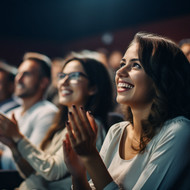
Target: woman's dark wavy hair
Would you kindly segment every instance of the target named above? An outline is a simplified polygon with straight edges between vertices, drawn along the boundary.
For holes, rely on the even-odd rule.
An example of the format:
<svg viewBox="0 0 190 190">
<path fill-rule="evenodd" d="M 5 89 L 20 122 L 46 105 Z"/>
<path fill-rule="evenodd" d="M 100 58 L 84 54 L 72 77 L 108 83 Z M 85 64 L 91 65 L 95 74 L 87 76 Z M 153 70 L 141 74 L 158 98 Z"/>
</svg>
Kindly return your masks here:
<svg viewBox="0 0 190 190">
<path fill-rule="evenodd" d="M 80 62 L 83 67 L 84 70 L 88 77 L 89 82 L 89 86 L 95 86 L 96 88 L 96 93 L 93 95 L 89 97 L 85 106 L 85 110 L 90 110 L 94 116 L 96 118 L 100 119 L 104 125 L 106 131 L 108 130 L 107 119 L 108 112 L 112 110 L 113 108 L 113 100 L 112 96 L 113 96 L 111 79 L 107 70 L 103 64 L 98 61 L 94 59 L 88 58 L 83 58 L 73 57 L 68 60 L 64 63 L 63 69 L 70 62 L 75 60 Z M 48 132 L 41 145 L 41 149 L 45 149 L 46 145 L 51 141 L 56 132 L 57 132 L 65 128 L 65 123 L 68 119 L 68 110 L 66 106 L 60 105 L 59 106 L 59 110 L 54 119 L 54 121 Z"/>
<path fill-rule="evenodd" d="M 139 48 L 138 53 L 139 59 L 147 75 L 151 78 L 153 82 L 154 94 L 153 102 L 149 116 L 147 120 L 143 120 L 142 123 L 143 131 L 141 136 L 140 145 L 138 151 L 142 152 L 146 149 L 146 144 L 151 140 L 156 133 L 156 131 L 162 127 L 165 121 L 169 120 L 178 116 L 183 116 L 190 119 L 190 65 L 186 57 L 178 46 L 171 40 L 167 38 L 154 34 L 140 32 L 135 35 L 133 40 L 130 45 L 134 43 L 139 43 Z M 132 124 L 133 120 L 133 117 L 130 109 L 128 106 L 127 111 L 127 118 Z"/>
</svg>

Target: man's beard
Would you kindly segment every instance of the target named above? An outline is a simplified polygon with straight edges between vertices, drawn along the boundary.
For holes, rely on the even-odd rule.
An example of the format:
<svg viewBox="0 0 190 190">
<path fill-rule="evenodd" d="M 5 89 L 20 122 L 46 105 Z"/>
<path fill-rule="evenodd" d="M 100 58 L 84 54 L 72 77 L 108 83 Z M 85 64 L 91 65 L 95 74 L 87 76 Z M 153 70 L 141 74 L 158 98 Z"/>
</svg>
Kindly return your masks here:
<svg viewBox="0 0 190 190">
<path fill-rule="evenodd" d="M 23 93 L 22 90 L 20 93 L 18 92 L 19 93 L 15 92 L 15 95 L 21 98 L 26 98 L 33 97 L 37 92 L 39 88 L 39 85 L 41 84 L 37 83 L 36 85 L 31 88 L 25 88 L 24 84 L 22 88 L 24 89 Z"/>
</svg>

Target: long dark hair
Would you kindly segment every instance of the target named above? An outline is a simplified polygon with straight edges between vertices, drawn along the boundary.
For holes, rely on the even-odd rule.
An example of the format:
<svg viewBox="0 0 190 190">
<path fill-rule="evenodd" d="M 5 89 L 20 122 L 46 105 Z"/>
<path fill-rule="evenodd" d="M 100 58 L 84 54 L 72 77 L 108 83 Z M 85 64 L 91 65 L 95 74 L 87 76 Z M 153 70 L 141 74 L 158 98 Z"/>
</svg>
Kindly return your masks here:
<svg viewBox="0 0 190 190">
<path fill-rule="evenodd" d="M 153 137 L 156 133 L 156 131 L 162 127 L 165 121 L 174 118 L 178 116 L 183 116 L 190 119 L 190 65 L 186 57 L 181 50 L 173 41 L 169 39 L 155 34 L 151 34 L 139 32 L 135 36 L 131 44 L 135 43 L 139 44 L 138 56 L 140 61 L 143 66 L 146 73 L 152 80 L 154 84 L 154 95 L 153 102 L 150 113 L 148 119 L 142 121 L 142 127 L 143 131 L 141 135 L 140 145 L 139 152 L 144 152 L 146 145 Z M 133 122 L 133 116 L 129 107 L 127 109 L 127 119 L 131 122 Z"/>
<path fill-rule="evenodd" d="M 83 58 L 73 57 L 66 61 L 66 62 L 63 67 L 64 70 L 64 67 L 70 62 L 76 60 L 80 62 L 84 69 L 84 70 L 88 77 L 90 87 L 91 86 L 95 86 L 97 90 L 95 94 L 90 97 L 89 98 L 85 106 L 84 105 L 85 110 L 90 110 L 94 116 L 94 117 L 99 119 L 100 120 L 101 120 L 105 127 L 106 132 L 108 129 L 107 120 L 107 116 L 108 112 L 112 110 L 113 106 L 113 100 L 112 96 L 113 94 L 112 90 L 112 86 L 109 74 L 107 70 L 103 64 L 98 61 L 94 59 L 88 58 Z M 51 141 L 56 132 L 65 128 L 65 123 L 68 119 L 67 114 L 68 116 L 68 109 L 66 106 L 60 105 L 59 110 L 54 119 L 54 121 L 43 141 L 41 145 L 41 149 L 45 149 L 46 145 Z"/>
</svg>

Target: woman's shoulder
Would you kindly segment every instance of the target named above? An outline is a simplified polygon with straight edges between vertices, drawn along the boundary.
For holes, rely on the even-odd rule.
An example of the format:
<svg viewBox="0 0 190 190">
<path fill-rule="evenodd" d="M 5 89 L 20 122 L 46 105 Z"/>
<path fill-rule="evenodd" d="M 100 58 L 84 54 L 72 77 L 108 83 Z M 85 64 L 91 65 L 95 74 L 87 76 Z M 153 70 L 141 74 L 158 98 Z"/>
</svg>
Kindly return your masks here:
<svg viewBox="0 0 190 190">
<path fill-rule="evenodd" d="M 101 157 L 104 159 L 105 159 L 105 155 L 108 159 L 112 158 L 110 156 L 110 154 L 115 154 L 115 153 L 118 149 L 119 148 L 118 146 L 123 133 L 126 127 L 129 126 L 130 122 L 126 121 L 122 121 L 122 122 L 117 123 L 111 126 L 107 134 L 103 144 L 102 148 L 100 152 Z"/>
<path fill-rule="evenodd" d="M 185 130 L 185 129 L 189 131 L 190 131 L 190 120 L 183 116 L 179 116 L 177 117 L 176 117 L 165 122 L 164 126 L 165 130 L 170 130 L 174 131 Z"/>
<path fill-rule="evenodd" d="M 175 136 L 175 139 L 182 138 L 186 139 L 184 138 L 190 138 L 190 120 L 182 116 L 178 116 L 165 122 L 164 126 L 163 127 L 160 132 L 159 136 L 163 138 L 174 138 Z"/>
<path fill-rule="evenodd" d="M 125 128 L 126 127 L 131 123 L 128 121 L 123 121 L 118 123 L 117 123 L 111 126 L 108 132 L 108 133 L 110 136 L 114 136 L 118 134 L 118 135 L 122 133 Z"/>
</svg>

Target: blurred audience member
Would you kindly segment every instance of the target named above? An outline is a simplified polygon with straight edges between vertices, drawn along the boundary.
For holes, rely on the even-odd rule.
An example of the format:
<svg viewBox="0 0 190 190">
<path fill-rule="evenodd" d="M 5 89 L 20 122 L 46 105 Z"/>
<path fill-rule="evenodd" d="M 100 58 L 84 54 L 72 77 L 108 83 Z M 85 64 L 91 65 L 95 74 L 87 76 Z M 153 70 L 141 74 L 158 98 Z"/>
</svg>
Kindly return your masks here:
<svg viewBox="0 0 190 190">
<path fill-rule="evenodd" d="M 60 102 L 59 111 L 55 117 L 54 122 L 45 137 L 40 147 L 40 148 L 33 145 L 22 133 L 15 124 L 10 122 L 7 118 L 0 115 L 0 136 L 4 136 L 4 141 L 6 144 L 9 137 L 13 142 L 9 144 L 20 171 L 26 178 L 19 188 L 21 190 L 25 190 L 38 189 L 42 190 L 49 189 L 56 190 L 60 189 L 67 190 L 71 188 L 71 177 L 65 164 L 62 152 L 62 140 L 66 135 L 67 131 L 66 128 L 68 117 L 73 117 L 69 114 L 76 107 L 72 105 L 80 106 L 82 112 L 82 107 L 87 110 L 91 111 L 94 116 L 97 127 L 98 134 L 95 143 L 98 150 L 101 148 L 107 129 L 108 131 L 106 118 L 108 113 L 112 107 L 112 87 L 108 72 L 102 64 L 96 60 L 88 58 L 80 58 L 74 57 L 65 62 L 61 72 L 58 76 L 59 104 Z"/>
<path fill-rule="evenodd" d="M 113 90 L 114 106 L 114 111 L 119 113 L 122 114 L 121 107 L 117 102 L 116 100 L 116 96 L 117 94 L 116 89 L 115 78 L 116 72 L 120 67 L 120 63 L 123 56 L 122 52 L 118 50 L 113 50 L 115 51 L 112 51 L 108 57 L 108 63 L 110 70 L 111 77 L 113 85 Z"/>
<path fill-rule="evenodd" d="M 60 58 L 56 58 L 52 60 L 51 73 L 51 83 L 46 93 L 45 98 L 49 101 L 56 105 L 57 107 L 59 104 L 58 92 L 57 85 L 57 75 L 60 71 L 61 72 L 63 66 L 65 61 L 63 60 L 65 59 L 58 57 Z"/>
<path fill-rule="evenodd" d="M 46 56 L 38 53 L 31 52 L 24 55 L 23 61 L 19 67 L 18 72 L 15 78 L 15 94 L 22 99 L 23 102 L 21 107 L 14 109 L 8 113 L 8 117 L 12 117 L 13 112 L 16 119 L 21 132 L 34 144 L 37 145 L 41 142 L 49 127 L 52 123 L 54 116 L 58 109 L 51 103 L 43 99 L 44 94 L 50 82 L 51 73 L 50 71 L 51 63 L 50 59 Z M 4 147 L 1 157 L 1 165 L 2 169 L 15 169 L 15 164 L 12 158 L 12 153 L 8 147 Z"/>
<path fill-rule="evenodd" d="M 0 112 L 5 114 L 11 110 L 15 108 L 20 106 L 21 102 L 21 100 L 15 96 L 14 95 L 14 79 L 17 72 L 17 68 L 8 64 L 3 61 L 0 61 Z"/>
<path fill-rule="evenodd" d="M 124 119 L 124 117 L 119 104 L 116 101 L 116 93 L 115 76 L 115 72 L 117 72 L 113 70 L 109 64 L 108 59 L 108 53 L 105 49 L 101 48 L 100 47 L 97 51 L 85 50 L 84 50 L 77 52 L 71 52 L 71 54 L 67 56 L 69 58 L 73 56 L 81 57 L 86 56 L 84 57 L 92 58 L 101 62 L 106 68 L 107 69 L 111 79 L 113 92 L 113 112 L 110 112 L 108 115 L 108 122 L 109 126 L 110 126 L 120 121 L 123 121 Z M 120 61 L 118 57 L 118 65 L 120 65 Z M 118 54 L 117 56 L 119 57 Z"/>
<path fill-rule="evenodd" d="M 108 70 L 110 73 L 110 67 L 108 62 L 108 58 L 109 52 L 106 48 L 99 48 L 94 52 L 97 52 L 97 58 L 100 62 L 104 64 L 104 65 Z"/>
<path fill-rule="evenodd" d="M 82 57 L 86 56 L 85 57 L 97 60 L 103 64 L 107 69 L 108 67 L 107 62 L 107 58 L 105 53 L 104 53 L 102 49 L 100 53 L 100 49 L 99 51 L 94 51 L 85 49 L 77 52 L 72 52 L 68 55 L 66 56 L 69 58 L 75 56 L 80 57 L 78 58 Z"/>
<path fill-rule="evenodd" d="M 190 62 L 190 38 L 188 39 L 184 39 L 179 42 L 179 46 L 186 56 L 189 62 Z"/>
<path fill-rule="evenodd" d="M 108 59 L 108 62 L 111 68 L 115 71 L 117 71 L 120 67 L 120 62 L 123 56 L 122 52 L 118 50 L 115 50 L 111 52 Z"/>
</svg>

